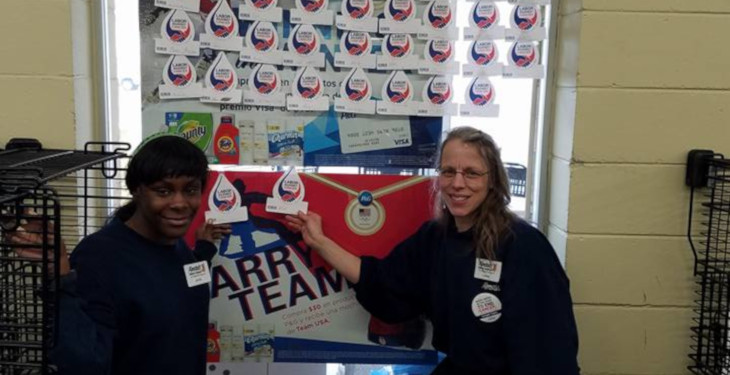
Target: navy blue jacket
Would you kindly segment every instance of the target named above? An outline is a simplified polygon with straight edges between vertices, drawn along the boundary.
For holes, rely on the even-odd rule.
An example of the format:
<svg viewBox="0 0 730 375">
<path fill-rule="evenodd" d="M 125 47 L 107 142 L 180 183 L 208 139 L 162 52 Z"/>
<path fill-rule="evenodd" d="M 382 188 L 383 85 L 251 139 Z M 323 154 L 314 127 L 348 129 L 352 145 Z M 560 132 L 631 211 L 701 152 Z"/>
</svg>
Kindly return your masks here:
<svg viewBox="0 0 730 375">
<path fill-rule="evenodd" d="M 165 246 L 153 243 L 126 226 L 121 220 L 115 219 L 102 229 L 82 240 L 71 255 L 71 264 L 76 276 L 75 283 L 65 279 L 62 286 L 59 333 L 53 356 L 61 374 L 114 374 L 152 374 L 205 375 L 209 294 L 208 284 L 188 288 L 182 265 L 202 260 L 210 260 L 215 252 L 215 245 L 199 240 L 194 254 L 181 239 L 176 245 Z"/>
<path fill-rule="evenodd" d="M 448 357 L 434 373 L 501 375 L 527 375 L 548 374 L 571 375 L 580 373 L 577 363 L 578 338 L 567 277 L 551 245 L 539 231 L 520 220 L 512 225 L 511 234 L 497 250 L 496 257 L 502 264 L 501 276 L 497 282 L 486 281 L 475 277 L 476 258 L 471 231 L 458 233 L 453 225 L 447 228 L 435 222 L 427 222 L 413 235 L 400 244 L 383 260 L 363 256 L 359 283 L 355 287 L 358 301 L 373 315 L 384 321 L 392 323 L 401 322 L 425 314 L 433 324 L 433 346 Z M 475 313 L 473 303 L 486 304 L 487 316 Z"/>
</svg>

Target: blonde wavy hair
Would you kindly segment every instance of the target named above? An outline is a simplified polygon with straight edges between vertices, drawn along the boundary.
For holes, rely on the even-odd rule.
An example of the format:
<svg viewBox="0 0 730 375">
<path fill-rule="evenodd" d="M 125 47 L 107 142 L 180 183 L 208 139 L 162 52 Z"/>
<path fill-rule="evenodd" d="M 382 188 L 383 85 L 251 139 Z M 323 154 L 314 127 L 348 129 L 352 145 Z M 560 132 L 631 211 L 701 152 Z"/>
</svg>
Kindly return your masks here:
<svg viewBox="0 0 730 375">
<path fill-rule="evenodd" d="M 488 177 L 489 181 L 487 196 L 474 212 L 473 238 L 477 252 L 477 256 L 491 260 L 495 260 L 497 247 L 511 234 L 510 228 L 512 223 L 516 220 L 516 216 L 509 210 L 508 206 L 511 200 L 508 177 L 500 156 L 500 151 L 491 136 L 477 129 L 470 127 L 459 127 L 450 131 L 442 143 L 437 160 L 437 169 L 441 166 L 442 151 L 449 142 L 456 140 L 476 147 L 488 168 L 489 173 Z M 454 219 L 445 204 L 441 196 L 440 190 L 436 187 L 437 194 L 435 214 L 443 226 L 448 226 Z"/>
</svg>

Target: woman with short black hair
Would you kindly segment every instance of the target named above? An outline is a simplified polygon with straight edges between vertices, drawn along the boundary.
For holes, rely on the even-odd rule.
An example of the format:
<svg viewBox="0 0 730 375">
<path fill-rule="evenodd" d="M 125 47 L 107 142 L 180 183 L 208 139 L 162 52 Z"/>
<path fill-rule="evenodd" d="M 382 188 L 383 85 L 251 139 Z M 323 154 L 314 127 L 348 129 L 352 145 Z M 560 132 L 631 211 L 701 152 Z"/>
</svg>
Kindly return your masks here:
<svg viewBox="0 0 730 375">
<path fill-rule="evenodd" d="M 190 271 L 211 260 L 216 251 L 213 241 L 230 231 L 230 226 L 206 224 L 196 233 L 198 241 L 193 251 L 182 241 L 201 203 L 201 194 L 206 182 L 208 165 L 204 153 L 184 138 L 173 136 L 161 136 L 147 141 L 140 146 L 129 163 L 125 181 L 132 198 L 130 202 L 116 211 L 111 221 L 97 232 L 85 237 L 74 250 L 70 258 L 70 270 L 63 250 L 61 262 L 62 286 L 59 335 L 53 356 L 61 374 L 136 374 L 205 375 L 209 295 L 208 283 L 192 284 L 188 278 Z M 30 230 L 13 235 L 16 242 L 37 243 L 38 239 L 27 237 Z"/>
</svg>

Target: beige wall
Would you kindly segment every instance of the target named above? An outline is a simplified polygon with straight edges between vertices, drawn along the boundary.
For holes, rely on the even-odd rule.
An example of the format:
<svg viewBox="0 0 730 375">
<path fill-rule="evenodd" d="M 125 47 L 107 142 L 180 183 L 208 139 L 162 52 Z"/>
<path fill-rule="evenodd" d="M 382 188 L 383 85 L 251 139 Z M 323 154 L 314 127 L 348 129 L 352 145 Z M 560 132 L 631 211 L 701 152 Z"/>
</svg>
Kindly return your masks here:
<svg viewBox="0 0 730 375">
<path fill-rule="evenodd" d="M 5 143 L 12 137 L 30 137 L 37 138 L 47 147 L 59 147 L 66 148 L 75 146 L 75 123 L 71 26 L 71 0 L 35 0 L 31 1 L 0 1 L 0 14 L 5 15 L 0 25 L 0 85 L 0 125 L 0 147 L 4 148 Z"/>
<path fill-rule="evenodd" d="M 555 114 L 552 139 L 549 237 L 558 246 L 566 246 L 566 264 L 571 283 L 581 343 L 579 359 L 584 374 L 688 374 L 693 277 L 691 252 L 686 240 L 688 190 L 683 186 L 686 152 L 693 148 L 707 148 L 730 154 L 730 74 L 726 73 L 730 56 L 726 32 L 730 26 L 730 0 L 562 0 L 558 24 L 559 36 Z"/>
</svg>

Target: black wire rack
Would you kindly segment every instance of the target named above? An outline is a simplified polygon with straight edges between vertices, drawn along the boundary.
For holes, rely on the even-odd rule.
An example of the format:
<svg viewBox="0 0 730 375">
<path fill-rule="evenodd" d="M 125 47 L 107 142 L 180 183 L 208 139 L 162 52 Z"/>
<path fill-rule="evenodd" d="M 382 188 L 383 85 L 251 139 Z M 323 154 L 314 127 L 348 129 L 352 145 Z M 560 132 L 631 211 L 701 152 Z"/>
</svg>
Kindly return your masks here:
<svg viewBox="0 0 730 375">
<path fill-rule="evenodd" d="M 720 375 L 730 374 L 730 343 L 729 339 L 730 296 L 730 160 L 725 159 L 721 154 L 706 154 L 700 157 L 704 160 L 697 164 L 699 172 L 694 173 L 695 182 L 692 186 L 690 202 L 695 201 L 695 188 L 699 187 L 698 193 L 701 204 L 694 213 L 698 213 L 699 223 L 693 223 L 692 218 L 694 208 L 690 204 L 690 216 L 688 237 L 695 255 L 695 269 L 697 298 L 694 313 L 692 331 L 693 342 L 690 357 L 693 363 L 687 368 L 695 374 Z M 688 171 L 688 185 L 690 181 L 690 167 Z M 692 231 L 693 225 L 700 230 Z"/>
<path fill-rule="evenodd" d="M 88 143 L 83 151 L 43 149 L 38 141 L 26 139 L 13 139 L 0 154 L 0 375 L 54 374 L 55 370 L 49 356 L 57 332 L 59 273 L 61 248 L 71 252 L 81 238 L 101 227 L 114 208 L 128 198 L 122 184 L 128 144 Z"/>
</svg>

